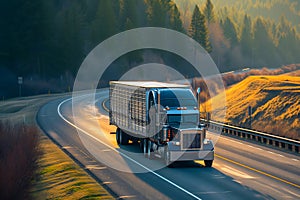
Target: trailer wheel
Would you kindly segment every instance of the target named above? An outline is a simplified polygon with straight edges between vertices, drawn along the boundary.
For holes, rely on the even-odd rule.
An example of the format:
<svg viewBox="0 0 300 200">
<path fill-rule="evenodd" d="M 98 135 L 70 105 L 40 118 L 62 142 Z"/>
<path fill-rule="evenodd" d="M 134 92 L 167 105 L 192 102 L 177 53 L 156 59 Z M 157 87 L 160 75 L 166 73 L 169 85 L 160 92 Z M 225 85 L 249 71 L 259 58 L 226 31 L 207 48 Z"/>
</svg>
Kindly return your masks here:
<svg viewBox="0 0 300 200">
<path fill-rule="evenodd" d="M 116 133 L 116 140 L 119 145 L 127 145 L 129 143 L 129 139 L 128 135 L 119 128 L 117 128 Z"/>
<path fill-rule="evenodd" d="M 116 140 L 118 145 L 120 145 L 120 130 L 121 129 L 117 128 L 116 133 Z"/>
<path fill-rule="evenodd" d="M 213 161 L 214 160 L 204 160 L 205 167 L 212 167 Z"/>
<path fill-rule="evenodd" d="M 120 132 L 119 136 L 119 140 L 121 145 L 127 145 L 129 142 L 129 138 L 127 134 L 123 131 L 120 129 L 119 134 Z"/>
</svg>

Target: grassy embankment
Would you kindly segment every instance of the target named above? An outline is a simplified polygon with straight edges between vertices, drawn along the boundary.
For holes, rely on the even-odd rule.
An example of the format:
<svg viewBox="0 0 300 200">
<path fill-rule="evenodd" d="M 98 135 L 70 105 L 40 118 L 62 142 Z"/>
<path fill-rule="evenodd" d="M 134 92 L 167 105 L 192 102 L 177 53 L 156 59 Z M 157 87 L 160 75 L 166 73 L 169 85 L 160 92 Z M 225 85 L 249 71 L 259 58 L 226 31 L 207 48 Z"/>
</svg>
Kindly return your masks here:
<svg viewBox="0 0 300 200">
<path fill-rule="evenodd" d="M 58 147 L 54 144 L 36 127 L 35 120 L 35 116 L 39 107 L 54 97 L 51 97 L 47 96 L 41 96 L 4 101 L 0 103 L 0 120 L 6 123 L 0 131 L 1 152 L 0 159 L 0 169 L 1 184 L 0 197 L 5 197 L 5 199 L 13 199 L 15 198 L 22 199 L 26 198 L 35 199 L 112 199 L 112 197 L 102 186 L 93 179 L 71 159 Z M 7 129 L 9 123 L 12 128 Z"/>
<path fill-rule="evenodd" d="M 226 122 L 245 127 L 249 127 L 249 122 L 250 118 L 248 112 L 248 107 L 252 106 L 252 128 L 258 130 L 271 133 L 278 135 L 295 139 L 300 139 L 300 77 L 298 72 L 293 72 L 290 74 L 286 74 L 274 76 L 251 76 L 240 82 L 230 87 L 225 91 L 226 95 Z M 213 112 L 212 118 L 218 121 L 218 110 L 222 110 L 217 106 L 213 109 L 217 112 Z M 212 98 L 217 102 L 221 95 L 218 95 Z M 209 111 L 210 109 L 209 101 L 204 104 Z"/>
</svg>

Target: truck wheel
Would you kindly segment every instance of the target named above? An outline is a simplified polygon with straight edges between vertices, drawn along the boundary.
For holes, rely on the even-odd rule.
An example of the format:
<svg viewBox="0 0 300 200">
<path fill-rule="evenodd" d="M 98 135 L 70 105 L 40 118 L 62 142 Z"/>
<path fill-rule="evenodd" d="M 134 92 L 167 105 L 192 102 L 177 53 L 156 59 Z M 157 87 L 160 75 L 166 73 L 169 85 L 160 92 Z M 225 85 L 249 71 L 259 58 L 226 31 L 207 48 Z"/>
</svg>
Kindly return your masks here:
<svg viewBox="0 0 300 200">
<path fill-rule="evenodd" d="M 147 140 L 147 158 L 149 159 L 153 159 L 153 155 L 152 142 L 149 140 Z"/>
<path fill-rule="evenodd" d="M 172 167 L 172 164 L 170 160 L 170 153 L 168 147 L 169 146 L 165 146 L 164 151 L 164 161 L 166 166 L 168 167 Z"/>
<path fill-rule="evenodd" d="M 213 161 L 214 160 L 204 160 L 205 167 L 212 167 Z"/>
<path fill-rule="evenodd" d="M 142 141 L 142 150 L 145 157 L 147 157 L 147 147 L 148 143 L 146 138 L 142 139 L 141 143 Z"/>
<path fill-rule="evenodd" d="M 117 128 L 116 133 L 116 140 L 118 145 L 120 145 L 120 130 L 121 129 Z"/>
<path fill-rule="evenodd" d="M 129 138 L 127 134 L 120 129 L 119 130 L 119 143 L 122 145 L 127 145 L 129 142 Z"/>
</svg>

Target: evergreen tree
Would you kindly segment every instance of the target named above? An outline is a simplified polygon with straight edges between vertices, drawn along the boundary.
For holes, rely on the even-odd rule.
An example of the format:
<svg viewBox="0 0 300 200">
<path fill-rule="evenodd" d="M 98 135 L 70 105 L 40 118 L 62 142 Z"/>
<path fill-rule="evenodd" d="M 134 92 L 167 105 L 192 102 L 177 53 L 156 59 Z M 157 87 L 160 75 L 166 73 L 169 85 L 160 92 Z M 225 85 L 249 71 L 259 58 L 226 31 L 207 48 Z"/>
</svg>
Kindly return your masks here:
<svg viewBox="0 0 300 200">
<path fill-rule="evenodd" d="M 254 58 L 257 65 L 262 66 L 269 66 L 276 65 L 278 64 L 276 59 L 275 46 L 272 40 L 272 38 L 269 32 L 265 22 L 262 18 L 259 18 L 255 21 L 254 25 L 253 36 L 254 54 Z"/>
<path fill-rule="evenodd" d="M 120 16 L 120 29 L 123 30 L 130 29 L 134 27 L 134 24 L 136 24 L 136 18 L 137 20 L 136 14 L 136 10 L 135 5 L 136 7 L 135 0 L 123 0 L 121 1 Z"/>
<path fill-rule="evenodd" d="M 210 53 L 212 50 L 211 45 L 209 41 L 208 34 L 208 29 L 206 23 L 205 17 L 200 11 L 198 6 L 196 5 L 193 12 L 191 23 L 189 30 L 189 35 L 201 45 L 206 51 Z"/>
<path fill-rule="evenodd" d="M 166 20 L 168 19 L 167 16 L 167 14 L 163 8 L 163 7 L 160 0 L 147 0 L 148 9 L 147 14 L 148 12 L 148 23 L 150 26 L 161 27 L 167 27 L 167 25 L 168 25 Z"/>
<path fill-rule="evenodd" d="M 72 72 L 75 75 L 84 57 L 84 31 L 86 25 L 84 21 L 85 15 L 83 5 L 79 3 L 81 2 L 73 1 L 70 8 L 65 11 L 61 13 L 62 23 L 60 29 L 61 33 L 59 37 L 60 42 L 59 46 L 60 52 L 59 58 L 61 58 L 61 62 L 64 66 L 68 66 L 68 70 Z M 61 72 L 61 69 L 57 70 Z"/>
<path fill-rule="evenodd" d="M 134 28 L 144 26 L 146 26 L 147 20 L 146 10 L 147 8 L 145 2 L 146 1 L 134 0 L 123 0 L 121 1 L 120 16 L 120 20 L 121 30 L 124 30 L 124 26 L 126 23 L 126 22 L 128 18 L 131 22 L 133 26 L 131 27 Z"/>
<path fill-rule="evenodd" d="M 113 1 L 109 0 L 100 0 L 99 3 L 95 18 L 92 24 L 92 36 L 91 40 L 92 42 L 92 46 L 96 45 L 111 36 L 117 32 L 117 27 L 118 27 L 116 19 L 116 15 L 114 11 L 114 6 Z"/>
<path fill-rule="evenodd" d="M 281 34 L 279 39 L 278 48 L 280 54 L 279 55 L 281 58 L 283 63 L 288 64 L 294 63 L 298 63 L 300 62 L 299 53 L 299 49 L 300 39 L 297 35 L 296 30 L 293 28 L 289 29 L 291 30 L 287 30 L 283 33 L 285 34 Z"/>
<path fill-rule="evenodd" d="M 244 55 L 245 59 L 247 58 L 251 59 L 251 64 L 253 65 L 253 59 L 254 54 L 252 46 L 252 35 L 251 20 L 249 16 L 247 15 L 244 16 L 242 31 L 241 30 L 240 42 L 242 54 Z M 250 64 L 249 62 L 248 64 Z"/>
<path fill-rule="evenodd" d="M 180 13 L 175 3 L 172 7 L 171 14 L 171 20 L 170 18 L 171 23 L 171 27 L 172 29 L 177 31 L 182 32 L 184 33 L 185 31 L 184 27 L 183 29 L 182 21 L 180 17 Z"/>
<path fill-rule="evenodd" d="M 175 3 L 171 0 L 147 0 L 148 10 L 148 21 L 150 26 L 162 27 L 167 28 L 173 29 L 182 32 L 184 32 L 184 30 L 180 16 L 180 13 Z"/>
<path fill-rule="evenodd" d="M 30 72 L 32 73 L 41 74 L 41 68 L 40 61 L 43 60 L 43 53 L 45 50 L 45 42 L 47 39 L 45 30 L 47 26 L 44 12 L 45 10 L 43 1 L 34 0 L 29 2 L 25 1 L 12 0 L 10 1 L 5 1 L 1 2 L 0 7 L 1 18 L 0 19 L 1 30 L 0 39 L 0 52 L 8 61 L 7 63 L 14 72 L 19 75 L 25 75 Z"/>
<path fill-rule="evenodd" d="M 232 48 L 233 47 L 235 46 L 239 43 L 238 42 L 237 34 L 235 26 L 229 17 L 226 17 L 226 18 L 223 24 L 222 23 L 224 35 L 228 40 L 230 43 Z"/>
<path fill-rule="evenodd" d="M 208 23 L 212 23 L 215 22 L 215 15 L 213 7 L 214 9 L 214 7 L 211 1 L 212 0 L 207 0 L 204 8 L 203 12 L 206 18 Z"/>
<path fill-rule="evenodd" d="M 292 30 L 292 26 L 290 22 L 288 21 L 284 15 L 283 15 L 280 17 L 280 21 L 277 27 L 276 34 L 276 35 L 279 40 L 280 37 L 284 37 L 285 36 Z"/>
</svg>

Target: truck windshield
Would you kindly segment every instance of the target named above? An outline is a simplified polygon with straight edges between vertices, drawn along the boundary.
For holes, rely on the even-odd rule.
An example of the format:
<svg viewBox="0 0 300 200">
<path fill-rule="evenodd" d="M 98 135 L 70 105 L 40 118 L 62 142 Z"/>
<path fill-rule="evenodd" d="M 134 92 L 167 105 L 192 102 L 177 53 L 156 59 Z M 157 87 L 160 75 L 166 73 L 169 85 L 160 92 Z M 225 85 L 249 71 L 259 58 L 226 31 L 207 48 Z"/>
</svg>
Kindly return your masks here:
<svg viewBox="0 0 300 200">
<path fill-rule="evenodd" d="M 171 124 L 184 124 L 191 123 L 197 125 L 198 123 L 198 115 L 192 114 L 189 114 L 185 115 L 168 115 L 168 123 Z"/>
<path fill-rule="evenodd" d="M 195 107 L 197 106 L 197 102 L 192 92 L 188 89 L 173 88 L 171 89 L 165 89 L 161 90 L 161 105 L 164 107 L 168 106 L 169 107 Z"/>
</svg>

